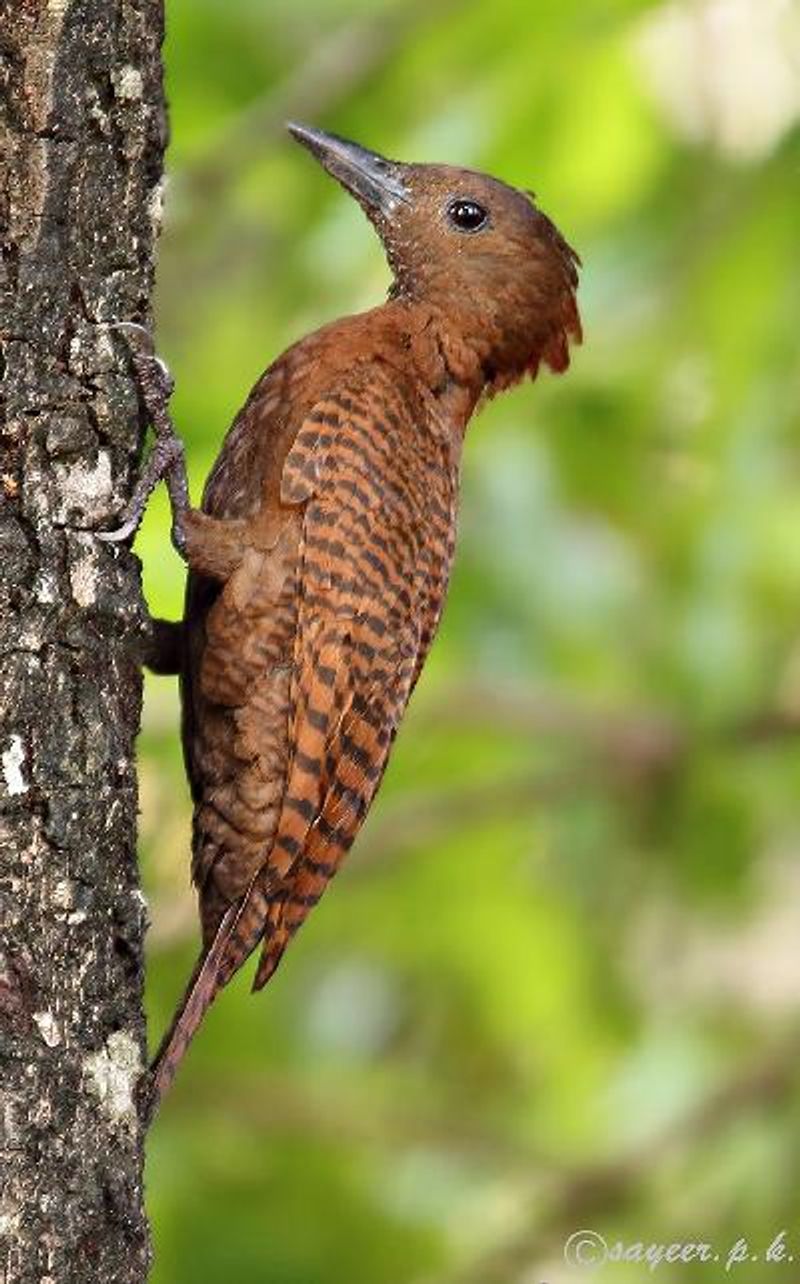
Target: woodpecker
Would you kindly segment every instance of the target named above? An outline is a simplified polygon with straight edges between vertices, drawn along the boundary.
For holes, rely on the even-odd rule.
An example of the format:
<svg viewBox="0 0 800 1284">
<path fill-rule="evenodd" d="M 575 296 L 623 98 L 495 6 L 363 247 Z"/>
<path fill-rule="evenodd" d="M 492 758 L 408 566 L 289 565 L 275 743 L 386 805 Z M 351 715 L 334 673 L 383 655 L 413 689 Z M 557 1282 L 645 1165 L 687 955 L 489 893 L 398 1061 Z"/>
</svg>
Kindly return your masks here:
<svg viewBox="0 0 800 1284">
<path fill-rule="evenodd" d="M 152 668 L 180 673 L 184 753 L 194 806 L 192 874 L 198 896 L 203 945 L 189 985 L 153 1065 L 150 1110 L 156 1109 L 210 1003 L 255 949 L 261 948 L 252 988 L 263 988 L 356 837 L 381 781 L 397 731 L 440 621 L 454 554 L 462 445 L 467 424 L 481 401 L 546 367 L 563 373 L 582 331 L 576 299 L 579 258 L 531 196 L 484 174 L 445 165 L 400 163 L 323 130 L 291 123 L 288 130 L 359 203 L 383 242 L 393 279 L 386 303 L 326 325 L 291 346 L 263 373 L 234 421 L 208 479 L 200 509 L 190 507 L 181 444 L 168 413 L 170 379 L 157 362 L 138 358 L 137 369 L 157 441 L 120 528 L 104 537 L 125 540 L 135 531 L 152 488 L 165 477 L 172 501 L 173 541 L 189 565 L 184 620 L 156 625 Z"/>
</svg>

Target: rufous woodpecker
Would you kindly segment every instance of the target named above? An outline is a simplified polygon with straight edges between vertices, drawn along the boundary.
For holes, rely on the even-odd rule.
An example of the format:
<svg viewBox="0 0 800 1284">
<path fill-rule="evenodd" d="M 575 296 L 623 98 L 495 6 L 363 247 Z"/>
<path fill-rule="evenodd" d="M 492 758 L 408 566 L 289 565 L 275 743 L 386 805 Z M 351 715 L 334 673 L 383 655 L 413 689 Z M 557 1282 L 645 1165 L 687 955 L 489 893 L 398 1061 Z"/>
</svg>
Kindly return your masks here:
<svg viewBox="0 0 800 1284">
<path fill-rule="evenodd" d="M 194 975 L 153 1065 L 150 1108 L 156 1108 L 210 1003 L 258 945 L 262 951 L 252 987 L 257 991 L 271 978 L 290 940 L 325 889 L 359 830 L 381 780 L 397 730 L 441 618 L 455 544 L 460 461 L 465 427 L 481 400 L 538 371 L 542 362 L 558 373 L 569 366 L 569 341 L 582 338 L 577 303 L 578 257 L 530 196 L 485 175 L 445 165 L 399 163 L 324 131 L 290 123 L 289 130 L 358 201 L 382 240 L 393 276 L 388 301 L 368 312 L 334 321 L 295 343 L 264 372 L 231 427 L 204 490 L 202 509 L 189 508 L 182 449 L 167 410 L 171 382 L 152 357 L 136 364 L 157 442 L 120 528 L 105 538 L 124 539 L 136 529 L 151 489 L 165 476 L 173 506 L 173 539 L 189 567 L 184 622 L 154 626 L 160 653 L 152 667 L 180 672 L 185 759 L 194 803 L 192 876 L 197 887 L 203 944 Z"/>
</svg>

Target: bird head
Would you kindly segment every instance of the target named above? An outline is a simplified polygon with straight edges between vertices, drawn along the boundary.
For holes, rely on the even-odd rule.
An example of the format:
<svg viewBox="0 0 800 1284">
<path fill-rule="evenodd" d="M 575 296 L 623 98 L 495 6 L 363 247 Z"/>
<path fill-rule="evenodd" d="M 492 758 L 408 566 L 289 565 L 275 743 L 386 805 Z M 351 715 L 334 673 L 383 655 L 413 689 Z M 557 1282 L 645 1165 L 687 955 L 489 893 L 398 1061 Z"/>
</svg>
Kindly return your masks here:
<svg viewBox="0 0 800 1284">
<path fill-rule="evenodd" d="M 447 165 L 409 164 L 393 161 L 337 135 L 293 123 L 288 130 L 360 204 L 381 237 L 394 278 L 390 297 L 428 304 L 439 312 L 457 338 L 474 352 L 486 389 L 493 391 L 509 385 L 527 373 L 535 375 L 542 361 L 558 372 L 569 367 L 569 340 L 581 341 L 581 325 L 576 303 L 579 258 L 530 195 L 483 174 Z"/>
</svg>

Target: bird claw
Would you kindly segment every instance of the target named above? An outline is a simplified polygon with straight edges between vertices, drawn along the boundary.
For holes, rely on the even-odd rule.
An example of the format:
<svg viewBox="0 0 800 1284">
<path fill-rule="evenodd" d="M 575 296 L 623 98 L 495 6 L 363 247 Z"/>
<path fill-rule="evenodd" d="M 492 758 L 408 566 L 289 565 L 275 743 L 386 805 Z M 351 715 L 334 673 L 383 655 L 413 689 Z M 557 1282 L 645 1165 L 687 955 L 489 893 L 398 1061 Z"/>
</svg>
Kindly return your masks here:
<svg viewBox="0 0 800 1284">
<path fill-rule="evenodd" d="M 167 405 L 174 388 L 174 380 L 165 362 L 154 352 L 152 337 L 147 329 L 136 321 L 107 322 L 109 329 L 130 330 L 146 338 L 147 351 L 131 343 L 130 350 L 139 389 L 156 436 L 156 443 L 148 458 L 119 526 L 113 530 L 98 533 L 98 538 L 107 543 L 120 543 L 134 535 L 141 521 L 151 493 L 160 481 L 166 479 L 173 513 L 172 540 L 177 550 L 184 556 L 186 546 L 182 523 L 189 504 L 183 445 L 173 426 Z"/>
<path fill-rule="evenodd" d="M 123 542 L 133 535 L 134 535 L 139 525 L 140 517 L 135 517 L 131 514 L 123 523 L 122 525 L 112 530 L 97 532 L 96 537 L 102 542 L 111 544 Z"/>
<path fill-rule="evenodd" d="M 138 372 L 140 362 L 147 361 L 155 365 L 159 371 L 161 377 L 162 393 L 164 400 L 168 400 L 174 390 L 174 378 L 167 364 L 155 351 L 153 337 L 150 331 L 140 323 L 131 321 L 106 322 L 107 329 L 129 330 L 144 338 L 145 344 L 143 348 L 136 349 L 131 345 L 131 353 Z"/>
<path fill-rule="evenodd" d="M 107 328 L 122 329 L 131 329 L 144 336 L 152 348 L 152 337 L 150 331 L 141 323 L 129 320 L 124 320 L 120 321 L 114 321 L 105 323 Z"/>
</svg>

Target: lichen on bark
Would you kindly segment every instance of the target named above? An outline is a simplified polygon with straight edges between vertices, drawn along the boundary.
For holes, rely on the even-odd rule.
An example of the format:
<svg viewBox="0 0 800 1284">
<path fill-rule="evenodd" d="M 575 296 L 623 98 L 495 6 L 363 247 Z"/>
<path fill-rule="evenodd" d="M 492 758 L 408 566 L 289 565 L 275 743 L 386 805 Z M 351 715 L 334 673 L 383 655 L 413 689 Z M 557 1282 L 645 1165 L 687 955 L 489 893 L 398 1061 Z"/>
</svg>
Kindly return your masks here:
<svg viewBox="0 0 800 1284">
<path fill-rule="evenodd" d="M 135 859 L 137 797 L 133 748 L 140 715 L 139 637 L 142 611 L 137 562 L 129 552 L 98 542 L 94 532 L 113 522 L 131 488 L 144 428 L 123 336 L 108 323 L 129 318 L 148 323 L 165 133 L 160 54 L 162 0 L 28 0 L 4 6 L 0 34 L 0 576 L 0 1284 L 73 1281 L 138 1282 L 146 1278 L 150 1250 L 142 1202 L 142 1133 L 134 1091 L 146 1051 L 142 1002 L 142 954 L 145 913 Z"/>
</svg>

